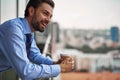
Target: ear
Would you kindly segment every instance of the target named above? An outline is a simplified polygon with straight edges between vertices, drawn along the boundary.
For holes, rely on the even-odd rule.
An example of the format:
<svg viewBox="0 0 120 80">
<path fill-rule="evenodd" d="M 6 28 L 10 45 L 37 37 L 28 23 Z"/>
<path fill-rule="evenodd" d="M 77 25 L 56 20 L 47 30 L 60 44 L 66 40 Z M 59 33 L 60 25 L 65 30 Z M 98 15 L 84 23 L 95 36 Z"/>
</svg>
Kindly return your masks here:
<svg viewBox="0 0 120 80">
<path fill-rule="evenodd" d="M 28 11 L 29 9 L 29 16 L 35 15 L 34 14 L 35 9 L 31 6 L 32 7 L 29 7 Z"/>
</svg>

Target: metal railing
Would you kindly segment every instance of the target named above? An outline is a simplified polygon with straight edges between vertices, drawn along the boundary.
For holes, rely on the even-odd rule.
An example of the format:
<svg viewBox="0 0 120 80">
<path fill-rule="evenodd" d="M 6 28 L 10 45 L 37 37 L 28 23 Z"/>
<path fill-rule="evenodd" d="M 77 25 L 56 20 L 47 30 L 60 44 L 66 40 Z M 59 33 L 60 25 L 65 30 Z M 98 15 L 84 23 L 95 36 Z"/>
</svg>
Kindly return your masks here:
<svg viewBox="0 0 120 80">
<path fill-rule="evenodd" d="M 50 45 L 51 39 L 51 35 L 48 35 L 48 37 L 46 41 L 45 46 L 43 50 L 43 55 L 45 56 L 50 53 Z"/>
</svg>

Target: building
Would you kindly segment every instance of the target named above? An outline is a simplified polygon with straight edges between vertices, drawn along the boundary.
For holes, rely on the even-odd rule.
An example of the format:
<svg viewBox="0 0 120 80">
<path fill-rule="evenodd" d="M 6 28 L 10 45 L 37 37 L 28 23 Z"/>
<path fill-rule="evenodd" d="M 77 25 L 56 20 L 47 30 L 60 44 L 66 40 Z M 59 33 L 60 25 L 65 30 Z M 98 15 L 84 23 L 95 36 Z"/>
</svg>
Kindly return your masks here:
<svg viewBox="0 0 120 80">
<path fill-rule="evenodd" d="M 109 36 L 111 36 L 111 40 L 114 42 L 118 42 L 119 40 L 119 28 L 116 26 L 112 26 L 110 30 L 111 35 Z"/>
</svg>

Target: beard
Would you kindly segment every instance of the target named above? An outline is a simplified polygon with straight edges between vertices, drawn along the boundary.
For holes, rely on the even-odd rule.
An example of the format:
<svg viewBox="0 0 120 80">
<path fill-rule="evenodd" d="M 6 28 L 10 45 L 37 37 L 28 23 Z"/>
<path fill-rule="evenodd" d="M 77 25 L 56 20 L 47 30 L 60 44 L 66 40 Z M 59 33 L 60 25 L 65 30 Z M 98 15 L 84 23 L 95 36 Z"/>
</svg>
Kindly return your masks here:
<svg viewBox="0 0 120 80">
<path fill-rule="evenodd" d="M 44 29 L 38 26 L 40 26 L 39 23 L 41 22 L 34 22 L 32 21 L 31 23 L 33 27 L 34 30 L 37 31 L 44 32 Z"/>
<path fill-rule="evenodd" d="M 35 13 L 31 19 L 31 21 L 30 21 L 32 26 L 35 31 L 37 31 L 44 32 L 44 28 L 40 27 L 40 23 L 43 21 L 38 21 L 36 20 L 36 16 Z"/>
</svg>

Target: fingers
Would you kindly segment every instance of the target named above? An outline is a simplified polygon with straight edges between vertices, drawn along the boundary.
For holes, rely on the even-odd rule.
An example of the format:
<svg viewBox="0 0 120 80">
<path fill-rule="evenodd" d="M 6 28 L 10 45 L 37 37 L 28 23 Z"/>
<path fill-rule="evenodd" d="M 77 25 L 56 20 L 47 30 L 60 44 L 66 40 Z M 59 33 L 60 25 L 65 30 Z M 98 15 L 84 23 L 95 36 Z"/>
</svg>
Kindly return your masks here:
<svg viewBox="0 0 120 80">
<path fill-rule="evenodd" d="M 70 58 L 67 59 L 62 61 L 60 65 L 61 65 L 61 68 L 62 72 L 67 72 L 71 71 L 74 67 L 74 60 Z"/>
</svg>

